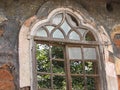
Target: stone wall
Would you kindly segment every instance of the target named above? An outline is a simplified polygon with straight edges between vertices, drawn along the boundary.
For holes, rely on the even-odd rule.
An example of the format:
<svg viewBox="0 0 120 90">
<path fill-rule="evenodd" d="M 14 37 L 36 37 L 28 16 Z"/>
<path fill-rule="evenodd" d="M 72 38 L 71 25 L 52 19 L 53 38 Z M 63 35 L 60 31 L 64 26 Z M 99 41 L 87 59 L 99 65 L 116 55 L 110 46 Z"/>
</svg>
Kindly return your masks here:
<svg viewBox="0 0 120 90">
<path fill-rule="evenodd" d="M 12 73 L 12 69 L 14 69 L 14 67 L 9 63 L 7 64 L 5 64 L 0 67 L 0 90 L 15 90 L 15 86 L 14 79 Z"/>
<path fill-rule="evenodd" d="M 19 31 L 23 23 L 24 22 L 30 17 L 35 15 L 40 7 L 48 0 L 10 0 L 0 0 L 0 66 L 2 66 L 4 64 L 11 63 L 14 67 L 16 69 L 12 69 L 12 79 L 10 78 L 9 77 L 10 81 L 7 82 L 10 83 L 10 86 L 13 89 L 4 89 L 7 90 L 19 90 L 19 69 L 18 50 L 18 41 Z M 76 2 L 78 3 L 74 5 L 79 5 L 83 7 L 89 14 L 90 18 L 91 16 L 94 21 L 95 19 L 96 24 L 101 25 L 104 27 L 110 37 L 112 30 L 112 28 L 116 25 L 120 24 L 120 8 L 119 10 L 120 3 L 112 3 L 112 10 L 109 11 L 106 7 L 107 3 L 106 4 L 106 0 L 98 1 L 100 0 L 69 0 L 69 2 Z M 54 2 L 61 4 L 61 2 L 64 2 L 64 0 L 54 0 Z M 119 53 L 113 43 L 113 44 L 115 51 L 115 55 Z M 0 81 L 0 85 L 3 85 L 4 82 Z M 0 73 L 3 72 L 0 68 Z M 28 90 L 28 89 L 29 88 L 25 89 Z M 2 77 L 1 75 L 0 77 Z"/>
</svg>

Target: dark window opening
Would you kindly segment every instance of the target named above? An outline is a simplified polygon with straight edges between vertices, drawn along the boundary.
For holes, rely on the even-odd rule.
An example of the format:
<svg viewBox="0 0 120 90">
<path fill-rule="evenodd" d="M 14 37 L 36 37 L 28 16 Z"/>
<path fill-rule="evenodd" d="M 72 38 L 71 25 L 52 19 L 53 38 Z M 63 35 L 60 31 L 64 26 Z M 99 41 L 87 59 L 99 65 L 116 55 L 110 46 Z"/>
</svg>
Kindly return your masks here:
<svg viewBox="0 0 120 90">
<path fill-rule="evenodd" d="M 114 39 L 119 40 L 120 40 L 120 34 L 116 34 L 114 37 Z"/>
</svg>

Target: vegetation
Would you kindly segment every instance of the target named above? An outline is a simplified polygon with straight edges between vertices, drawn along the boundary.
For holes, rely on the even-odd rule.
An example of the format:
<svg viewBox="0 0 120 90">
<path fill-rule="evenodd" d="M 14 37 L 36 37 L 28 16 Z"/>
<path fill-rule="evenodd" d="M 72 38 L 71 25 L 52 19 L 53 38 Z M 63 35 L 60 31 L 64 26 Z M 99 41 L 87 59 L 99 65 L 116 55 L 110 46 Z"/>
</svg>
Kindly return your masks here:
<svg viewBox="0 0 120 90">
<path fill-rule="evenodd" d="M 55 90 L 68 90 L 66 89 L 67 83 L 66 84 L 65 65 L 65 61 L 57 60 L 55 59 L 64 59 L 64 51 L 63 47 L 57 46 L 49 46 L 45 44 L 38 44 L 36 48 L 37 48 L 36 53 L 37 51 L 36 55 L 37 63 L 37 71 L 39 72 L 37 76 L 38 83 L 38 87 L 41 88 L 49 88 L 49 89 L 53 88 Z M 86 90 L 85 88 L 87 88 L 87 90 L 92 90 L 96 90 L 94 84 L 95 86 L 95 82 L 94 78 L 90 77 L 78 76 L 71 76 L 72 82 L 72 90 Z M 83 74 L 85 73 L 90 74 L 94 74 L 94 70 L 93 69 L 94 63 L 92 62 L 87 62 L 86 61 L 85 66 L 84 68 L 83 63 L 82 61 L 78 61 L 72 60 L 74 61 L 70 61 L 70 70 L 71 74 Z M 85 79 L 86 81 L 87 87 L 85 87 Z M 41 72 L 43 73 L 45 74 L 40 74 L 42 73 Z M 53 74 L 50 73 L 55 73 Z"/>
</svg>

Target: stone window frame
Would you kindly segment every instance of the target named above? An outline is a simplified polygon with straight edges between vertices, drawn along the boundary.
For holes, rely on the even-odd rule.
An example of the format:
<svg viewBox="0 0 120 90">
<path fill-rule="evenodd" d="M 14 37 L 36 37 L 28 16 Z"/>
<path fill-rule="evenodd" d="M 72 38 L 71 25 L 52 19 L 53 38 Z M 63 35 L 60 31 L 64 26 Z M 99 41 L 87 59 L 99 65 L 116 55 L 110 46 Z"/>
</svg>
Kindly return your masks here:
<svg viewBox="0 0 120 90">
<path fill-rule="evenodd" d="M 89 48 L 90 47 L 94 48 L 96 52 L 96 57 L 98 57 L 94 60 L 88 60 L 91 61 L 93 63 L 97 62 L 96 63 L 99 67 L 98 61 L 99 63 L 100 58 L 97 53 L 99 53 L 98 47 L 99 45 L 97 37 L 93 31 L 93 30 L 87 27 L 81 25 L 79 18 L 80 17 L 74 17 L 77 16 L 73 14 L 75 13 L 72 13 L 69 9 L 65 8 L 64 9 L 60 9 L 55 11 L 57 12 L 53 13 L 52 17 L 50 17 L 50 20 L 57 15 L 63 15 L 63 19 L 61 20 L 62 24 L 61 24 L 59 25 L 58 23 L 58 26 L 54 26 L 58 28 L 54 28 L 56 29 L 59 28 L 61 29 L 61 31 L 64 35 L 64 39 L 61 40 L 60 38 L 55 38 L 51 36 L 50 37 L 48 33 L 50 33 L 45 29 L 46 25 L 45 24 L 49 25 L 49 22 L 52 22 L 50 21 L 43 23 L 39 25 L 36 25 L 35 29 L 34 26 L 32 27 L 34 28 L 33 31 L 34 31 L 33 34 L 34 41 L 39 42 L 46 41 L 46 42 L 50 41 L 57 42 L 59 41 L 63 43 L 69 43 L 69 45 L 67 44 L 65 44 L 65 47 L 68 47 L 64 49 L 70 48 L 71 47 L 69 46 L 74 47 L 76 46 L 76 49 L 79 45 L 80 46 L 82 50 L 84 46 L 85 49 L 85 47 Z M 78 19 L 79 27 L 78 25 L 79 29 L 82 29 L 86 31 L 87 32 L 83 34 L 83 36 L 84 38 L 79 40 L 71 40 L 67 38 L 69 37 L 66 37 L 66 36 L 63 29 L 59 27 L 61 26 L 60 25 L 61 25 L 65 22 L 62 22 L 67 19 L 68 17 L 67 18 L 68 13 L 69 15 L 73 15 L 73 18 L 77 18 Z M 92 32 L 94 35 L 93 37 L 96 39 L 93 41 L 90 40 L 90 41 L 85 40 L 85 35 L 87 35 L 88 32 Z M 42 36 L 44 35 L 40 34 L 41 36 L 36 35 L 37 31 L 41 29 L 41 28 L 46 30 L 47 36 Z M 88 75 L 90 77 L 94 78 L 99 77 L 99 74 L 101 73 L 96 73 L 95 75 L 95 73 L 91 75 L 85 74 Z M 76 33 L 81 36 L 81 39 L 82 37 L 82 36 L 76 29 Z M 35 69 L 37 68 L 33 68 L 33 73 L 36 73 Z M 69 71 L 69 66 L 67 65 L 68 66 L 64 68 L 67 68 L 67 71 Z M 37 82 L 36 78 L 32 79 L 35 81 L 32 81 L 37 83 L 36 80 Z M 88 62 L 88 61 L 84 59 L 85 60 L 80 60 L 84 62 Z M 33 62 L 36 62 L 36 59 L 33 59 Z M 67 77 L 65 77 L 69 80 L 70 78 L 70 76 L 68 75 L 69 77 L 69 78 Z M 70 82 L 66 81 L 66 83 L 72 84 Z M 65 55 L 68 55 L 68 52 L 63 52 L 67 54 Z M 70 72 L 66 72 L 66 74 L 68 74 L 70 74 Z M 48 73 L 52 76 L 53 76 L 53 73 L 50 74 L 51 73 Z M 100 90 L 100 88 L 98 85 L 97 88 L 98 89 Z M 45 74 L 41 73 L 42 75 L 46 74 L 48 74 L 44 72 L 44 73 Z M 34 75 L 35 78 L 38 75 Z M 83 77 L 88 77 L 84 75 L 83 75 Z M 67 61 L 68 59 L 67 57 L 69 56 L 66 56 Z M 70 86 L 66 88 L 71 88 Z M 70 43 L 74 44 L 71 46 L 71 44 Z M 70 27 L 73 29 L 71 25 Z M 35 66 L 37 65 L 33 65 L 33 67 Z M 77 75 L 79 74 L 75 74 L 73 75 Z M 66 16 L 66 19 L 65 18 L 64 16 Z M 100 80 L 95 81 L 97 82 Z M 33 88 L 36 90 L 35 87 Z M 67 22 L 71 23 L 68 21 L 67 21 Z M 72 31 L 70 30 L 69 30 L 70 32 Z M 83 72 L 85 72 L 84 69 Z M 83 56 L 83 51 L 82 54 Z M 85 78 L 84 80 L 86 81 Z M 54 12 L 54 10 L 52 11 Z M 54 32 L 50 32 L 52 33 Z M 53 34 L 49 34 L 51 35 Z M 97 71 L 99 71 L 98 69 Z M 50 24 L 51 26 L 51 23 Z M 74 28 L 75 30 L 75 27 Z M 68 33 L 69 35 L 69 32 Z M 40 72 L 39 73 L 40 75 Z"/>
<path fill-rule="evenodd" d="M 19 40 L 19 61 L 20 69 L 19 67 L 20 75 L 19 73 L 20 79 L 20 86 L 21 88 L 24 87 L 30 86 L 31 88 L 31 90 L 33 90 L 32 85 L 34 83 L 32 79 L 33 79 L 32 72 L 32 63 L 35 63 L 32 60 L 32 52 L 30 51 L 33 51 L 33 39 L 34 41 L 33 36 L 33 32 L 36 26 L 45 22 L 48 21 L 52 14 L 56 12 L 55 11 L 62 9 L 66 9 L 69 10 L 80 17 L 81 21 L 81 23 L 87 27 L 91 28 L 96 34 L 97 38 L 98 37 L 100 48 L 99 47 L 100 51 L 100 55 L 102 56 L 102 62 L 100 64 L 100 69 L 103 74 L 102 76 L 101 74 L 101 79 L 102 79 L 101 83 L 102 87 L 101 90 L 108 90 L 108 84 L 107 86 L 108 81 L 106 77 L 107 77 L 105 69 L 106 61 L 108 60 L 109 56 L 109 51 L 113 52 L 111 43 L 110 39 L 103 26 L 97 26 L 93 20 L 93 19 L 91 20 L 90 18 L 86 18 L 82 12 L 79 11 L 81 10 L 76 10 L 76 11 L 71 8 L 67 7 L 61 7 L 63 8 L 58 7 L 60 8 L 54 8 L 54 11 L 52 8 L 51 11 L 53 11 L 53 12 L 49 14 L 48 18 L 43 18 L 43 16 L 40 20 L 40 17 L 36 15 L 32 17 L 25 21 L 25 22 L 22 26 L 21 31 L 20 29 Z M 106 47 L 107 45 L 107 49 Z M 40 14 L 40 11 L 39 12 Z M 117 89 L 117 86 L 116 87 Z"/>
</svg>

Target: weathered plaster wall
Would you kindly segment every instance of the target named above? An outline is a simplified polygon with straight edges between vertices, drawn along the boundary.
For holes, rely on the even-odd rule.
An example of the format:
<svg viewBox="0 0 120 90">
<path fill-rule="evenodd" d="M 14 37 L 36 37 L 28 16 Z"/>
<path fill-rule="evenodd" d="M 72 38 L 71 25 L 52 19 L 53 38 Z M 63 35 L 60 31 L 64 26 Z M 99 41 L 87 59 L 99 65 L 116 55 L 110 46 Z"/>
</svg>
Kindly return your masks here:
<svg viewBox="0 0 120 90">
<path fill-rule="evenodd" d="M 120 3 L 112 3 L 113 10 L 112 11 L 108 11 L 106 8 L 106 2 L 97 2 L 93 1 L 95 2 L 88 2 L 90 3 L 86 2 L 86 4 L 84 3 L 83 5 L 88 12 L 89 12 L 91 16 L 93 16 L 95 20 L 102 24 L 110 29 L 116 24 L 119 24 L 120 20 L 120 15 L 119 17 L 120 13 L 119 14 L 120 10 L 119 7 Z"/>
<path fill-rule="evenodd" d="M 31 0 L 11 0 L 7 1 L 3 0 L 0 0 L 0 11 L 3 12 L 4 12 L 5 16 L 9 19 L 13 19 L 17 20 L 21 22 L 23 22 L 28 18 L 36 14 L 37 11 L 42 4 L 48 0 L 33 0 L 35 1 Z"/>
<path fill-rule="evenodd" d="M 18 90 L 19 86 L 19 71 L 18 66 L 19 68 L 18 53 L 18 36 L 21 25 L 22 27 L 23 22 L 27 20 L 30 17 L 35 15 L 40 7 L 48 0 L 11 0 L 0 0 L 0 66 L 4 65 L 2 64 L 6 64 L 9 62 L 13 65 L 15 69 L 12 69 L 13 73 L 12 72 L 14 79 L 14 85 L 16 89 L 14 90 Z M 104 1 L 105 0 L 100 1 L 102 0 L 68 0 L 71 2 L 75 2 L 79 3 L 74 5 L 78 5 L 80 4 L 89 14 L 95 21 L 99 26 L 100 24 L 104 27 L 110 37 L 110 35 L 112 31 L 112 27 L 113 29 L 114 25 L 120 24 L 120 8 L 119 10 L 120 3 L 112 3 L 113 10 L 112 11 L 108 11 L 106 8 L 106 0 Z M 53 1 L 58 3 L 65 0 L 55 0 Z M 118 53 L 116 50 L 115 53 Z"/>
</svg>

